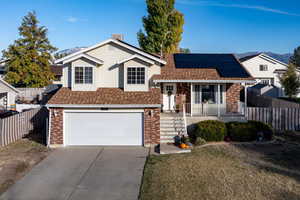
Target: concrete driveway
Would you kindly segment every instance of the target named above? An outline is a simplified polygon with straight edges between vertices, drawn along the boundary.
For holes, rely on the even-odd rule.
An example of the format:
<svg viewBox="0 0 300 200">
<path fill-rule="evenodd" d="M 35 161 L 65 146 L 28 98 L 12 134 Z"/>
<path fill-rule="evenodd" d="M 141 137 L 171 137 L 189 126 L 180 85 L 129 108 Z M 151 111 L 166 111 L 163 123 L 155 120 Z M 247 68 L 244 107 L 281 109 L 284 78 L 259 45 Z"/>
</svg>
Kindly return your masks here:
<svg viewBox="0 0 300 200">
<path fill-rule="evenodd" d="M 133 200 L 138 198 L 143 169 L 148 152 L 148 148 L 138 147 L 74 147 L 70 148 L 63 148 L 55 150 L 53 153 L 35 167 L 25 176 L 0 197 L 0 200 L 103 200 L 115 200 L 119 199 L 126 200 Z"/>
</svg>

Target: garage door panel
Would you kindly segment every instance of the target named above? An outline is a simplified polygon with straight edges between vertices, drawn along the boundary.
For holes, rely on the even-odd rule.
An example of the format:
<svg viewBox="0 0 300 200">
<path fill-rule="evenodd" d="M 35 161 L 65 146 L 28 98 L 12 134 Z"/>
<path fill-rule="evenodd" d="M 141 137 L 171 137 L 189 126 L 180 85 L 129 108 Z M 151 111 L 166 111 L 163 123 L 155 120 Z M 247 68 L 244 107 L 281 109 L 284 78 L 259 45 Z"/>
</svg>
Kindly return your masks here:
<svg viewBox="0 0 300 200">
<path fill-rule="evenodd" d="M 143 137 L 143 124 L 142 113 L 96 113 L 89 112 L 85 113 L 66 113 L 66 136 L 65 141 L 67 145 L 142 145 Z"/>
</svg>

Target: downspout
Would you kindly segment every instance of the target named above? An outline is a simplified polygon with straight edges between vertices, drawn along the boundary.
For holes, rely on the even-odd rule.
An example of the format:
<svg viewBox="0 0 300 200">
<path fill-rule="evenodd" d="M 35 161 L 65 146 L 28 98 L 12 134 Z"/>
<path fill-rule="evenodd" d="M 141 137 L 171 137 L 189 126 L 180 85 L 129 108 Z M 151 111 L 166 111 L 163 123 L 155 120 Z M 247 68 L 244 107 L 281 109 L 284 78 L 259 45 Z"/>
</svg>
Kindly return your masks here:
<svg viewBox="0 0 300 200">
<path fill-rule="evenodd" d="M 48 130 L 47 143 L 47 147 L 51 146 L 50 145 L 50 140 L 51 136 L 50 138 L 51 128 L 51 115 L 52 117 L 51 113 L 51 109 L 48 109 L 50 108 L 46 106 L 46 108 L 49 112 L 48 128 Z"/>
</svg>

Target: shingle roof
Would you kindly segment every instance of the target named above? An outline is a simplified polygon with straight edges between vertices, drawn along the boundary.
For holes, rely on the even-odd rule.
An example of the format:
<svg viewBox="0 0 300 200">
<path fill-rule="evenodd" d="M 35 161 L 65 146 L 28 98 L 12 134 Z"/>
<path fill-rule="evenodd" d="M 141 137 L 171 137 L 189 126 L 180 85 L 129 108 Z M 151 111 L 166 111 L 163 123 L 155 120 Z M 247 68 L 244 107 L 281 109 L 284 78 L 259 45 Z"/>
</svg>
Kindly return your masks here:
<svg viewBox="0 0 300 200">
<path fill-rule="evenodd" d="M 175 64 L 176 60 L 175 58 L 177 54 L 173 54 L 166 56 L 166 58 L 167 64 L 161 68 L 161 74 L 159 75 L 155 75 L 151 78 L 154 80 L 248 80 L 252 80 L 253 79 L 238 61 L 235 61 L 238 63 L 238 67 L 242 69 L 239 70 L 243 70 L 244 76 L 240 77 L 238 77 L 230 76 L 230 74 L 225 77 L 221 75 L 219 70 L 218 67 L 214 66 L 210 66 L 210 65 L 204 62 L 203 63 L 205 67 L 199 67 L 201 66 L 198 62 L 198 65 L 195 65 L 195 63 L 191 62 L 184 65 L 186 67 L 180 67 L 181 63 L 176 63 Z M 204 58 L 207 55 L 225 55 L 223 54 L 200 54 L 204 56 L 200 56 Z M 229 74 L 231 72 L 233 73 L 230 68 L 226 69 L 227 65 L 225 65 L 223 70 L 228 70 Z M 188 61 L 188 56 L 184 58 Z M 216 58 L 217 60 L 217 56 L 213 56 Z M 189 55 L 193 55 L 191 54 L 186 54 Z M 235 59 L 235 57 L 232 58 Z"/>
<path fill-rule="evenodd" d="M 68 88 L 63 87 L 49 100 L 48 104 L 128 104 L 132 105 L 139 104 L 160 104 L 160 88 L 153 88 L 148 92 L 126 92 L 122 89 L 116 88 L 99 88 L 95 91 L 73 91 Z"/>
</svg>

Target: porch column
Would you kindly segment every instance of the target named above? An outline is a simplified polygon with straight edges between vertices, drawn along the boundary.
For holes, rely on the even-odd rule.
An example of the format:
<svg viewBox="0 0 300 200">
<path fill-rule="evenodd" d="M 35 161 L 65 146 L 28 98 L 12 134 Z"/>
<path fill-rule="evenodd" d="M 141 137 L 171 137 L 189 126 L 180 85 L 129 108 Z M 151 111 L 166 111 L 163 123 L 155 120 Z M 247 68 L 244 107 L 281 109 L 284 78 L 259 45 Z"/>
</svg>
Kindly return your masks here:
<svg viewBox="0 0 300 200">
<path fill-rule="evenodd" d="M 244 91 L 244 105 L 245 103 L 244 110 L 244 115 L 247 116 L 247 86 L 245 82 Z"/>
<path fill-rule="evenodd" d="M 190 105 L 191 113 L 190 111 L 192 117 L 193 115 L 193 103 L 192 105 L 193 101 L 193 85 L 191 82 L 190 91 L 190 96 L 191 94 L 190 101 Z"/>
<path fill-rule="evenodd" d="M 218 84 L 217 87 L 217 112 L 219 118 L 220 116 L 220 84 Z"/>
</svg>

